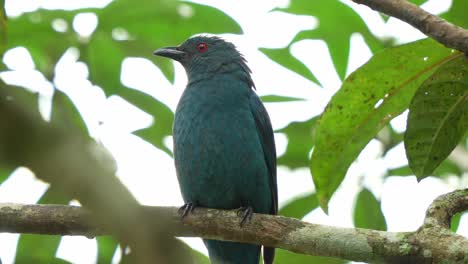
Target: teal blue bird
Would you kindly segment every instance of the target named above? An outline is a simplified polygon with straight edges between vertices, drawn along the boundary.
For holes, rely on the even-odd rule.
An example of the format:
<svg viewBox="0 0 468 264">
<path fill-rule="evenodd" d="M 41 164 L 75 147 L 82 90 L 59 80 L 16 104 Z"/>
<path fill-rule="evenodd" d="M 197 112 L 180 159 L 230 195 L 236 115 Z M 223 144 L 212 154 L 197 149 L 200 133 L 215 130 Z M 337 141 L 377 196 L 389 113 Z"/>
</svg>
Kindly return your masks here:
<svg viewBox="0 0 468 264">
<path fill-rule="evenodd" d="M 173 130 L 175 167 L 182 195 L 186 204 L 181 209 L 184 218 L 196 206 L 221 209 L 239 209 L 242 214 L 241 225 L 251 217 L 252 213 L 277 214 L 278 208 L 275 143 L 270 119 L 261 101 L 254 91 L 255 87 L 245 60 L 233 44 L 218 37 L 197 36 L 187 40 L 179 46 L 162 48 L 155 51 L 155 55 L 171 58 L 181 63 L 185 69 L 188 77 L 188 84 L 177 106 Z M 204 242 L 208 249 L 211 263 L 248 264 L 259 264 L 261 246 L 250 244 L 209 240 L 205 239 Z M 273 263 L 275 248 L 263 247 L 264 263 Z"/>
</svg>

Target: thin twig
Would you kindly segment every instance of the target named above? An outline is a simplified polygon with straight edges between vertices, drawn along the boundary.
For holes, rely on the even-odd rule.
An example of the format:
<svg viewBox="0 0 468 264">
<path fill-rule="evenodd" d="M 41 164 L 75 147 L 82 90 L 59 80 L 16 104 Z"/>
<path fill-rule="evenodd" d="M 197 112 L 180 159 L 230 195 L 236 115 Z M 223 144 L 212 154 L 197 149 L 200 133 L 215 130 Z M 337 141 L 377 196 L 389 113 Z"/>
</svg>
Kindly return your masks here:
<svg viewBox="0 0 468 264">
<path fill-rule="evenodd" d="M 456 49 L 465 53 L 468 54 L 468 30 L 453 24 L 437 16 L 427 12 L 416 5 L 404 0 L 352 0 L 353 2 L 365 5 L 375 10 L 399 19 L 411 25 L 430 37 L 436 40 L 447 47 Z"/>
</svg>

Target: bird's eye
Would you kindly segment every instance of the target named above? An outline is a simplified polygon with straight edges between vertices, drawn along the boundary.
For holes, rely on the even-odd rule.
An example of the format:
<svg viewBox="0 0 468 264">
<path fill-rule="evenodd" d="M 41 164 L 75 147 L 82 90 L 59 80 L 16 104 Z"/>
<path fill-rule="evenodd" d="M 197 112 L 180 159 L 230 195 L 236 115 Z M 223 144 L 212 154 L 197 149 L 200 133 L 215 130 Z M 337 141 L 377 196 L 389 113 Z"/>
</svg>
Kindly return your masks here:
<svg viewBox="0 0 468 264">
<path fill-rule="evenodd" d="M 200 43 L 198 44 L 197 45 L 197 50 L 202 53 L 203 52 L 207 51 L 208 49 L 208 45 L 205 43 Z"/>
</svg>

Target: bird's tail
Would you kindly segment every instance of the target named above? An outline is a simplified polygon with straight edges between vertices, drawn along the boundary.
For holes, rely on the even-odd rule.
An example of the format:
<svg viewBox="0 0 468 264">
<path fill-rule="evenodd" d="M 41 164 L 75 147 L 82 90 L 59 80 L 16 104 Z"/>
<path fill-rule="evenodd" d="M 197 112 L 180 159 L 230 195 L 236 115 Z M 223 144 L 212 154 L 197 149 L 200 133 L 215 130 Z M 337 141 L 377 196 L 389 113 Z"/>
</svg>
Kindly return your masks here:
<svg viewBox="0 0 468 264">
<path fill-rule="evenodd" d="M 261 246 L 252 244 L 241 243 L 211 240 L 203 240 L 208 249 L 209 253 L 210 260 L 212 264 L 259 264 L 260 256 L 260 252 Z"/>
<path fill-rule="evenodd" d="M 275 253 L 275 248 L 271 247 L 264 247 L 263 250 L 263 258 L 264 264 L 272 264 L 274 259 Z"/>
</svg>

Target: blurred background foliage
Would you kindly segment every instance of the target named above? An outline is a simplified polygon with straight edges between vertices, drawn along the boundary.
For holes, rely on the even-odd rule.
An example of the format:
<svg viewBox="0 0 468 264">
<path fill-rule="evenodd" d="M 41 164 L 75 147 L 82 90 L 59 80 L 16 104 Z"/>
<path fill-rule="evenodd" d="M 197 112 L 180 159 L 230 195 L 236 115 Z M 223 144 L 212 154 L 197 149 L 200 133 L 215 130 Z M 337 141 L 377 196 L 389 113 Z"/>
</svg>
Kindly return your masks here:
<svg viewBox="0 0 468 264">
<path fill-rule="evenodd" d="M 311 168 L 316 190 L 292 199 L 280 208 L 280 215 L 301 218 L 320 206 L 325 210 L 331 197 L 345 177 L 347 170 L 370 140 L 377 139 L 382 145 L 382 157 L 405 139 L 410 163 L 401 167 L 388 169 L 383 177 L 417 175 L 419 179 L 429 176 L 444 178 L 449 175 L 461 178 L 467 175 L 467 168 L 461 162 L 447 157 L 455 147 L 467 152 L 468 109 L 467 105 L 468 78 L 467 59 L 431 40 L 423 40 L 396 47 L 393 40 L 380 38 L 371 32 L 361 16 L 342 1 L 334 0 L 321 1 L 291 0 L 289 6 L 273 10 L 297 15 L 312 16 L 318 19 L 319 25 L 314 29 L 301 31 L 283 48 L 259 48 L 263 53 L 273 61 L 320 85 L 315 73 L 291 53 L 291 45 L 304 39 L 321 39 L 327 44 L 335 69 L 343 83 L 342 88 L 333 97 L 322 115 L 300 122 L 293 122 L 275 132 L 285 134 L 287 141 L 286 151 L 278 158 L 278 164 L 292 169 Z M 6 19 L 4 9 L 0 18 L 1 52 L 20 46 L 30 51 L 36 68 L 53 86 L 58 61 L 71 46 L 78 50 L 80 60 L 89 68 L 89 80 L 100 87 L 106 96 L 117 95 L 154 117 L 154 123 L 133 133 L 171 155 L 171 151 L 164 143 L 165 138 L 171 135 L 173 114 L 170 108 L 156 98 L 144 92 L 126 87 L 121 82 L 122 61 L 128 57 L 146 58 L 159 67 L 169 81 L 174 81 L 174 65 L 168 60 L 155 59 L 150 52 L 158 47 L 174 45 L 195 34 L 203 33 L 218 34 L 226 33 L 243 34 L 240 25 L 228 15 L 213 7 L 185 1 L 143 1 L 115 0 L 101 8 L 86 8 L 70 10 L 57 10 L 39 9 Z M 17 248 L 16 263 L 67 263 L 55 256 L 61 238 L 54 236 L 21 235 Z M 353 220 L 356 227 L 386 230 L 387 226 L 378 198 L 362 185 L 356 196 Z M 74 129 L 78 129 L 84 137 L 89 137 L 87 127 L 73 102 L 60 90 L 54 89 L 50 121 Z M 346 76 L 350 53 L 350 37 L 355 32 L 360 33 L 374 55 L 370 61 L 350 75 Z M 277 263 L 347 263 L 343 260 L 299 255 L 278 249 Z M 468 28 L 468 1 L 454 0 L 450 9 L 440 16 L 458 25 Z M 99 22 L 95 30 L 88 35 L 81 35 L 68 28 L 78 16 L 87 13 L 95 14 Z M 117 242 L 109 237 L 98 237 L 98 263 L 110 263 L 118 246 Z M 410 108 L 409 129 L 415 128 L 405 136 L 392 128 L 388 121 Z M 44 194 L 39 203 L 67 204 L 74 198 L 56 194 L 53 186 Z M 288 102 L 303 99 L 272 94 L 261 98 L 267 103 Z M 0 183 L 6 180 L 14 169 L 0 163 Z M 194 250 L 195 263 L 209 263 L 205 256 Z M 429 91 L 437 103 L 415 96 Z M 450 117 L 449 121 L 429 111 L 436 105 L 438 111 Z M 431 149 L 418 147 L 422 138 Z M 453 228 L 458 227 L 459 215 L 454 221 Z M 37 104 L 27 106 L 39 112 Z M 425 113 L 427 118 L 411 118 Z M 417 5 L 427 1 L 413 0 Z M 458 77 L 456 86 L 450 81 Z"/>
</svg>

